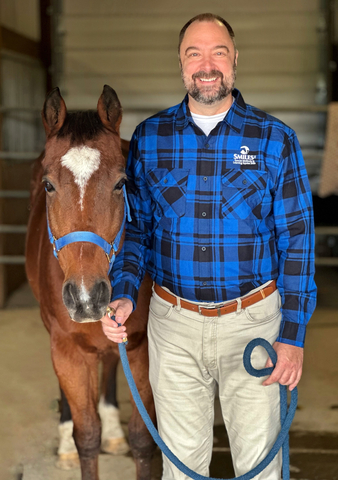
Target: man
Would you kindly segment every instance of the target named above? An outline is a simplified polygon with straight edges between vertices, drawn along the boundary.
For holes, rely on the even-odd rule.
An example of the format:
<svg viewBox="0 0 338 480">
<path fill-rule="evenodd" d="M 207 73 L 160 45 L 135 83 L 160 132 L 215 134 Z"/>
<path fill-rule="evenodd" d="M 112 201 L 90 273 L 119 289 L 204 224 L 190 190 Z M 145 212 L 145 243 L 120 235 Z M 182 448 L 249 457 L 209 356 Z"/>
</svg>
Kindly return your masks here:
<svg viewBox="0 0 338 480">
<path fill-rule="evenodd" d="M 190 20 L 180 32 L 179 58 L 183 82 L 188 93 L 182 104 L 161 112 L 138 126 L 132 139 L 127 169 L 129 179 L 128 188 L 133 220 L 127 229 L 124 247 L 116 262 L 113 277 L 113 307 L 121 327 L 106 316 L 102 319 L 104 332 L 112 341 L 119 342 L 127 335 L 125 323 L 136 304 L 138 289 L 146 268 L 154 280 L 154 290 L 150 306 L 149 327 L 150 380 L 153 390 L 160 434 L 181 460 L 198 473 L 208 475 L 212 446 L 213 407 L 216 385 L 229 438 L 236 476 L 247 473 L 265 457 L 275 440 L 279 430 L 279 383 L 293 389 L 301 378 L 306 325 L 315 307 L 314 258 L 314 240 L 311 195 L 303 160 L 295 133 L 280 121 L 245 103 L 239 91 L 234 88 L 238 55 L 232 28 L 223 18 L 210 14 L 202 14 Z M 275 371 L 264 381 L 251 377 L 244 370 L 242 358 L 246 344 L 255 337 L 265 337 L 279 354 Z M 266 470 L 257 479 L 281 479 L 281 458 L 279 454 Z M 258 369 L 271 364 L 264 350 L 258 347 L 253 354 L 253 364 Z M 164 480 L 186 478 L 164 457 Z"/>
</svg>

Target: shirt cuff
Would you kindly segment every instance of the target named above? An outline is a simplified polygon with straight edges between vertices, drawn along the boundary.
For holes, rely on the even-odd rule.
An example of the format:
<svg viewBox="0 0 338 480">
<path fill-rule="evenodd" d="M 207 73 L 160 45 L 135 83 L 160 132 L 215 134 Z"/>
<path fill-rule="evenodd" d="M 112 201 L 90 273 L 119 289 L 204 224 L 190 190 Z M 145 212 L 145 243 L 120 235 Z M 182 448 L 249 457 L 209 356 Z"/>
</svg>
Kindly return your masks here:
<svg viewBox="0 0 338 480">
<path fill-rule="evenodd" d="M 127 298 L 131 300 L 133 304 L 133 312 L 136 308 L 136 307 L 138 296 L 138 291 L 135 287 L 135 286 L 129 283 L 120 282 L 118 285 L 114 286 L 112 292 L 111 301 L 115 301 L 119 298 Z"/>
<path fill-rule="evenodd" d="M 282 320 L 280 329 L 280 333 L 276 341 L 278 342 L 296 346 L 304 348 L 306 330 L 306 326 L 302 324 L 291 322 L 287 320 Z"/>
</svg>

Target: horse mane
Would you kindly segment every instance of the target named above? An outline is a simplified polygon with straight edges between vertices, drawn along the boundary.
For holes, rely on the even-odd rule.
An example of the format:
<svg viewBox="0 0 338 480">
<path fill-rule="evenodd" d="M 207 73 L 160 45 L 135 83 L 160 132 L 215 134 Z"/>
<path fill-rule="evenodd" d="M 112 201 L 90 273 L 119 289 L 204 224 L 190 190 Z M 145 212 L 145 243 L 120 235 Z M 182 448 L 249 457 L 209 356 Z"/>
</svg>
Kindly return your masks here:
<svg viewBox="0 0 338 480">
<path fill-rule="evenodd" d="M 64 122 L 57 134 L 58 138 L 70 137 L 71 143 L 74 144 L 83 143 L 87 140 L 90 140 L 96 137 L 105 130 L 104 126 L 96 110 L 89 110 L 87 111 L 82 111 L 68 112 Z"/>
</svg>

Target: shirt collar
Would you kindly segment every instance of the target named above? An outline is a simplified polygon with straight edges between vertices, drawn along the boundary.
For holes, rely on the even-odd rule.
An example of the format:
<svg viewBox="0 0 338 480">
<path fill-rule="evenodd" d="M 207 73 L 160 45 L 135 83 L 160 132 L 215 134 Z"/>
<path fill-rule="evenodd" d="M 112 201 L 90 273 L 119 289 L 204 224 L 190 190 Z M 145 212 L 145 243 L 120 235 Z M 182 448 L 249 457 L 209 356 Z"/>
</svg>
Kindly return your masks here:
<svg viewBox="0 0 338 480">
<path fill-rule="evenodd" d="M 238 133 L 240 132 L 243 123 L 246 115 L 246 110 L 247 108 L 243 98 L 239 90 L 234 89 L 232 94 L 235 99 L 231 107 L 223 121 L 225 122 Z M 183 130 L 188 124 L 193 122 L 190 111 L 188 105 L 188 94 L 187 94 L 180 105 L 177 111 L 176 118 L 176 122 L 175 126 L 176 130 Z"/>
</svg>

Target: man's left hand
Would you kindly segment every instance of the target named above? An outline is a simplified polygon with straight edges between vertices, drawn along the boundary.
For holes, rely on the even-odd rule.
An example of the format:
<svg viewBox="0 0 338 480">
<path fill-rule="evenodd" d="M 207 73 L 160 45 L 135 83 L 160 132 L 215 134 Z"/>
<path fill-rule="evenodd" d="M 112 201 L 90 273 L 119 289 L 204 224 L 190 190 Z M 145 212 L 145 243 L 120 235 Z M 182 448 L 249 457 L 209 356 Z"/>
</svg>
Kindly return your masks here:
<svg viewBox="0 0 338 480">
<path fill-rule="evenodd" d="M 277 354 L 278 358 L 276 365 L 271 375 L 264 381 L 262 385 L 265 386 L 278 382 L 282 385 L 288 385 L 291 392 L 296 387 L 300 380 L 302 374 L 303 356 L 303 348 L 278 342 L 274 342 L 273 347 Z M 273 365 L 269 357 L 265 367 L 272 367 Z"/>
</svg>

